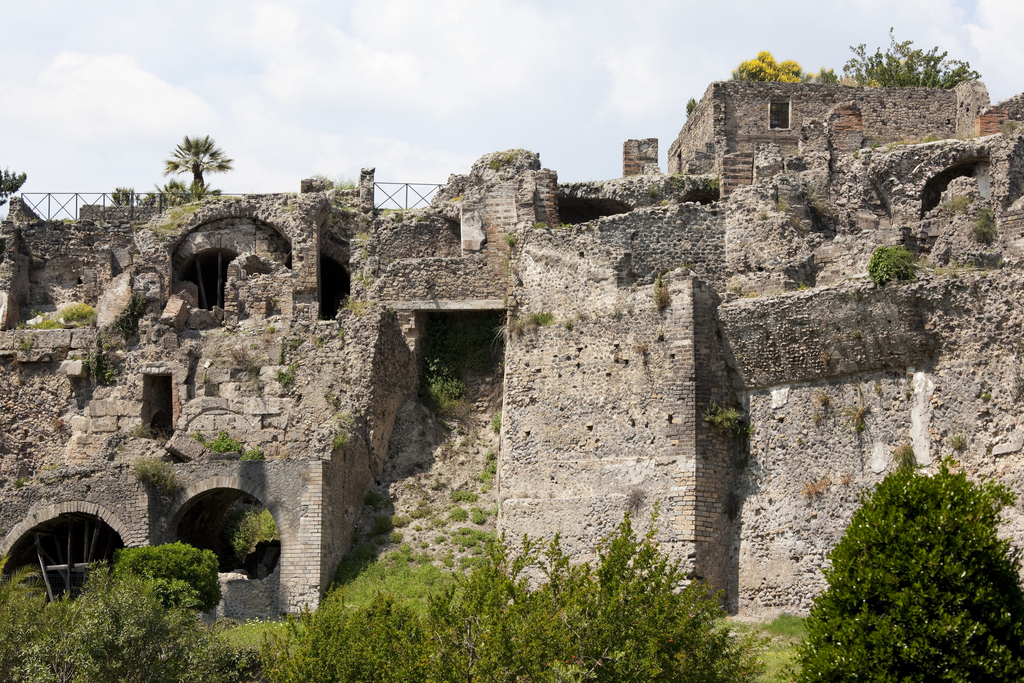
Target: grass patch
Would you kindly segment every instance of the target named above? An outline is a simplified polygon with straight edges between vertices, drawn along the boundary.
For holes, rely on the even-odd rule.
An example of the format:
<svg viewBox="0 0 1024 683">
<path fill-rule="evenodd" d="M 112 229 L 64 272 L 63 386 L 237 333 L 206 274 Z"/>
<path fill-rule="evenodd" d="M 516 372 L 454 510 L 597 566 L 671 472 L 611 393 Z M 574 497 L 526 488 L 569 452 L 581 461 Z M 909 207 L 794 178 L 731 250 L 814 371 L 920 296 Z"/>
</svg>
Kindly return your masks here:
<svg viewBox="0 0 1024 683">
<path fill-rule="evenodd" d="M 459 507 L 455 507 L 451 509 L 449 515 L 450 519 L 454 522 L 466 522 L 469 518 L 469 513 L 463 508 Z"/>
<path fill-rule="evenodd" d="M 83 303 L 77 303 L 68 306 L 62 309 L 59 316 L 64 323 L 73 325 L 77 327 L 90 327 L 95 325 L 97 317 L 95 309 L 90 305 Z"/>
<path fill-rule="evenodd" d="M 138 481 L 146 485 L 151 485 L 166 496 L 171 497 L 179 490 L 180 486 L 173 468 L 171 464 L 157 458 L 144 458 L 138 460 L 134 463 L 133 472 Z"/>
<path fill-rule="evenodd" d="M 793 680 L 793 675 L 799 671 L 798 646 L 806 634 L 805 619 L 783 613 L 770 622 L 757 624 L 739 623 L 734 622 L 728 623 L 728 628 L 736 634 L 753 636 L 762 640 L 760 659 L 764 666 L 764 672 L 757 678 L 758 683 L 780 683 Z"/>
<path fill-rule="evenodd" d="M 972 226 L 972 235 L 975 241 L 981 244 L 988 245 L 992 244 L 998 235 L 996 225 L 994 213 L 991 208 L 986 207 L 979 210 Z"/>
<path fill-rule="evenodd" d="M 478 499 L 478 495 L 472 492 L 459 490 L 457 491 L 452 491 L 450 495 L 452 501 L 457 503 L 462 502 L 476 502 Z"/>
<path fill-rule="evenodd" d="M 441 569 L 426 561 L 427 557 L 413 555 L 411 548 L 404 546 L 398 551 L 378 557 L 372 545 L 364 544 L 351 551 L 339 564 L 331 591 L 343 591 L 342 598 L 346 604 L 359 607 L 367 604 L 379 593 L 391 593 L 400 601 L 408 601 L 414 609 L 422 613 L 426 611 L 427 597 L 455 582 L 455 575 Z"/>
<path fill-rule="evenodd" d="M 259 650 L 265 638 L 284 635 L 287 630 L 287 621 L 259 621 L 253 620 L 224 628 L 220 633 L 221 640 L 234 650 Z"/>
</svg>

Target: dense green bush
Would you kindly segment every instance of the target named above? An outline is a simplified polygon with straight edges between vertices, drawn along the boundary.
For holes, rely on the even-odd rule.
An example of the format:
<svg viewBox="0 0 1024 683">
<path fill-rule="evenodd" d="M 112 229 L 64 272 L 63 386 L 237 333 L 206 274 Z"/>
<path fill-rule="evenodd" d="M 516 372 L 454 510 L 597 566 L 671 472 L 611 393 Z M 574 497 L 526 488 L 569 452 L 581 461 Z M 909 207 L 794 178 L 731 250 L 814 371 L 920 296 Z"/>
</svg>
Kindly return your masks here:
<svg viewBox="0 0 1024 683">
<path fill-rule="evenodd" d="M 238 680 L 231 653 L 221 640 L 204 628 L 193 610 L 165 607 L 159 586 L 152 580 L 130 574 L 117 576 L 100 569 L 92 572 L 81 595 L 73 600 L 63 598 L 47 603 L 44 596 L 21 592 L 0 607 L 0 681 L 103 683 L 114 681 L 126 683 L 162 683 L 166 682 L 229 683 Z"/>
<path fill-rule="evenodd" d="M 1024 678 L 1024 595 L 1019 584 L 1019 551 L 996 535 L 1000 510 L 1015 499 L 1007 489 L 994 483 L 971 484 L 963 473 L 953 474 L 945 462 L 935 476 L 918 476 L 912 468 L 900 468 L 885 478 L 873 493 L 862 494 L 862 506 L 854 515 L 841 542 L 830 553 L 831 567 L 824 570 L 829 587 L 816 600 L 807 623 L 809 637 L 801 649 L 802 669 L 798 681 L 1010 681 Z"/>
<path fill-rule="evenodd" d="M 180 486 L 172 465 L 158 458 L 139 458 L 133 465 L 133 472 L 137 479 L 144 484 L 151 485 L 165 495 L 169 497 L 175 495 Z"/>
<path fill-rule="evenodd" d="M 216 555 L 211 550 L 201 550 L 184 543 L 178 543 L 123 549 L 114 552 L 114 575 L 120 577 L 131 575 L 141 576 L 152 579 L 155 589 L 169 607 L 193 607 L 203 611 L 213 609 L 221 600 L 221 592 L 218 580 L 218 563 Z"/>
<path fill-rule="evenodd" d="M 868 265 L 868 274 L 878 287 L 882 287 L 893 278 L 902 281 L 915 280 L 914 267 L 914 256 L 902 246 L 893 246 L 891 247 L 880 247 L 876 249 Z"/>
<path fill-rule="evenodd" d="M 361 609 L 344 608 L 344 593 L 331 593 L 318 612 L 294 621 L 288 634 L 264 647 L 264 670 L 272 683 L 307 681 L 429 681 L 439 683 L 474 681 L 553 681 L 738 683 L 754 680 L 760 671 L 751 641 L 732 637 L 720 624 L 721 608 L 702 582 L 687 582 L 685 573 L 659 550 L 652 533 L 637 539 L 628 514 L 616 533 L 601 544 L 597 564 L 572 565 L 557 540 L 543 545 L 524 539 L 522 552 L 513 555 L 503 543 L 489 543 L 483 560 L 465 577 L 431 595 L 425 616 L 383 594 Z M 540 566 L 548 581 L 533 589 L 525 570 Z"/>
</svg>

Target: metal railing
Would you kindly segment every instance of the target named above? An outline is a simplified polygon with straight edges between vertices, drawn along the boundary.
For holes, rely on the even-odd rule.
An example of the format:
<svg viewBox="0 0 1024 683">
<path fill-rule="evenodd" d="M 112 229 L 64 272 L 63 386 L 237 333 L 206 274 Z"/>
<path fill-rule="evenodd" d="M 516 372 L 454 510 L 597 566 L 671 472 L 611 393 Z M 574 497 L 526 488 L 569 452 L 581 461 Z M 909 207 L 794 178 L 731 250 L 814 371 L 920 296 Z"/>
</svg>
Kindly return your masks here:
<svg viewBox="0 0 1024 683">
<path fill-rule="evenodd" d="M 134 220 L 145 220 L 170 208 L 202 199 L 243 195 L 225 193 L 197 197 L 191 193 L 123 192 L 113 192 L 75 193 L 20 193 L 23 205 L 43 220 L 117 219 Z M 444 185 L 424 183 L 374 182 L 374 208 L 405 210 L 429 206 L 434 195 Z"/>
<path fill-rule="evenodd" d="M 25 207 L 44 220 L 72 220 L 101 218 L 105 219 L 118 218 L 130 220 L 144 220 L 155 214 L 161 213 L 169 208 L 205 198 L 220 196 L 239 196 L 223 193 L 201 197 L 196 197 L 190 193 L 126 192 L 98 193 L 21 193 L 20 197 Z"/>
<path fill-rule="evenodd" d="M 378 209 L 397 209 L 406 210 L 429 206 L 434 195 L 443 185 L 439 184 L 416 183 L 380 182 L 374 182 L 374 207 Z"/>
</svg>

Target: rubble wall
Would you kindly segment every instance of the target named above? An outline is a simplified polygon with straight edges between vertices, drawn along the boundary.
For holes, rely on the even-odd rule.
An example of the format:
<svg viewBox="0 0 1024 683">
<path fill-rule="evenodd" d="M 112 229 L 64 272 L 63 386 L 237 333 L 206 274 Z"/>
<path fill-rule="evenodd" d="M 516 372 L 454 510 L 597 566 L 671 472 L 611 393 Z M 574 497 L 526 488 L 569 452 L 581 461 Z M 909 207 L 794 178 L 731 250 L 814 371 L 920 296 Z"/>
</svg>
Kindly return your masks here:
<svg viewBox="0 0 1024 683">
<path fill-rule="evenodd" d="M 1005 513 L 1002 532 L 1019 542 L 1024 536 L 1024 477 L 1020 476 L 1024 431 L 1017 407 L 1024 390 L 1017 297 L 1024 273 L 1018 264 L 994 271 L 920 276 L 919 282 L 876 288 L 870 283 L 854 282 L 774 297 L 770 300 L 732 300 L 718 309 L 725 350 L 735 371 L 734 382 L 754 430 L 745 464 L 739 468 L 734 491 L 738 512 L 737 544 L 739 612 L 766 615 L 787 611 L 805 612 L 825 584 L 820 569 L 829 550 L 841 537 L 863 491 L 871 488 L 892 469 L 896 448 L 910 444 L 918 465 L 928 472 L 941 457 L 950 457 L 972 477 L 993 477 L 1018 493 L 1018 503 Z"/>
</svg>

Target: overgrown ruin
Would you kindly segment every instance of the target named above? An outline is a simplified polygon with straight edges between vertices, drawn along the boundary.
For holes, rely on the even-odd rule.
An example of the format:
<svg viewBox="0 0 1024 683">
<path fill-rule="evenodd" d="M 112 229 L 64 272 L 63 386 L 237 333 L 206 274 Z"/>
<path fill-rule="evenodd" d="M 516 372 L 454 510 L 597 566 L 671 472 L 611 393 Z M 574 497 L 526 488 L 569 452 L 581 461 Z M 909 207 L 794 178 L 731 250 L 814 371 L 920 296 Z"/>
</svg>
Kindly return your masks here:
<svg viewBox="0 0 1024 683">
<path fill-rule="evenodd" d="M 824 584 L 819 570 L 857 505 L 857 494 L 885 477 L 899 448 L 908 444 L 922 469 L 947 456 L 973 475 L 995 477 L 1022 495 L 1024 339 L 1019 301 L 1024 273 L 1024 117 L 1021 95 L 993 107 L 979 81 L 949 90 L 856 88 L 836 85 L 730 82 L 712 84 L 668 152 L 668 175 L 657 168 L 657 139 L 631 140 L 623 145 L 623 178 L 562 185 L 532 151 L 485 154 L 467 175 L 452 175 L 427 208 L 378 212 L 373 205 L 373 169 L 365 169 L 356 190 L 342 191 L 304 180 L 301 193 L 212 198 L 127 220 L 93 207 L 74 221 L 43 221 L 15 197 L 0 233 L 0 547 L 18 563 L 63 566 L 67 588 L 88 559 L 107 558 L 114 548 L 185 540 L 217 551 L 224 518 L 241 504 L 271 511 L 281 544 L 261 547 L 249 576 L 225 581 L 224 614 L 249 617 L 315 606 L 351 544 L 367 491 L 388 467 L 390 445 L 413 438 L 419 422 L 395 418 L 416 392 L 423 336 L 430 319 L 502 314 L 503 387 L 497 387 L 502 409 L 496 483 L 499 528 L 511 539 L 559 533 L 572 556 L 586 560 L 629 509 L 645 520 L 657 508 L 660 541 L 693 574 L 724 590 L 728 609 L 748 615 L 806 611 Z M 921 260 L 916 281 L 878 287 L 864 275 L 875 248 L 902 244 Z M 71 304 L 94 306 L 97 325 L 43 325 Z M 1004 533 L 1024 540 L 1024 502 L 1005 515 Z M 240 452 L 219 453 L 207 446 L 223 432 L 244 445 Z M 139 462 L 165 477 L 136 475 Z"/>
</svg>

